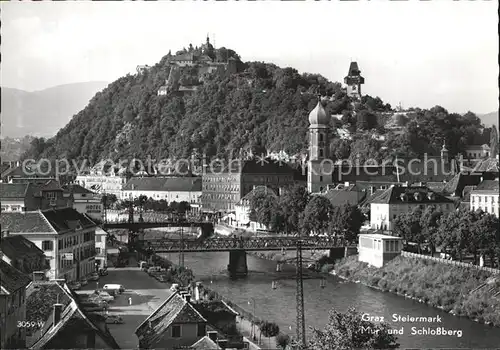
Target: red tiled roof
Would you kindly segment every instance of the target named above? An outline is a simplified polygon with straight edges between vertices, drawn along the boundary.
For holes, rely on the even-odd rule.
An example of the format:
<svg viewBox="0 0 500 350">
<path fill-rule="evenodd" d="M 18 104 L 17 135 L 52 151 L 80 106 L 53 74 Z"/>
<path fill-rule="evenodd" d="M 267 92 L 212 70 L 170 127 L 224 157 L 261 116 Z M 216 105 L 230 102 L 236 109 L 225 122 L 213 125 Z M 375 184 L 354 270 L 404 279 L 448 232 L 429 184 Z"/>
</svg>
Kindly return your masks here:
<svg viewBox="0 0 500 350">
<path fill-rule="evenodd" d="M 0 294 L 4 294 L 8 293 L 11 294 L 18 290 L 27 286 L 31 281 L 29 277 L 13 267 L 6 262 L 0 259 L 0 281 L 1 289 Z"/>
</svg>

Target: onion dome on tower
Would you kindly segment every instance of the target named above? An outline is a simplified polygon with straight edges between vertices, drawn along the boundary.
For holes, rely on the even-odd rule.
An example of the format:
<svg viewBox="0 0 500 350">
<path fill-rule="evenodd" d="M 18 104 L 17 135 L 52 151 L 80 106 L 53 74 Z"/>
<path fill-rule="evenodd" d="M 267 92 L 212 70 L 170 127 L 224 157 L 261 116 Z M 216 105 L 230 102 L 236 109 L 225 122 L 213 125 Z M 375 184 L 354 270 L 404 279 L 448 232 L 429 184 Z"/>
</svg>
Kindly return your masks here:
<svg viewBox="0 0 500 350">
<path fill-rule="evenodd" d="M 313 126 L 317 126 L 319 125 L 324 126 L 328 126 L 329 124 L 329 119 L 325 110 L 323 106 L 323 102 L 322 101 L 321 96 L 318 96 L 318 102 L 315 108 L 310 112 L 309 117 L 309 121 L 312 127 Z"/>
</svg>

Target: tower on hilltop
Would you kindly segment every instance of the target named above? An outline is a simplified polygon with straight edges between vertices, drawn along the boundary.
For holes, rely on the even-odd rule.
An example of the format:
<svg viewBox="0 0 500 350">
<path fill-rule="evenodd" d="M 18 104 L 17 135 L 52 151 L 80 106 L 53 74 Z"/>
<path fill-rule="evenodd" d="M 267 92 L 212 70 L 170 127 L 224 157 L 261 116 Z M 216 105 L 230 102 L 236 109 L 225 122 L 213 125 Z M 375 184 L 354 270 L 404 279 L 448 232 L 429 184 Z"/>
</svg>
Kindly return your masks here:
<svg viewBox="0 0 500 350">
<path fill-rule="evenodd" d="M 329 156 L 329 144 L 330 118 L 325 110 L 321 97 L 318 95 L 318 102 L 315 108 L 309 113 L 309 150 L 308 173 L 307 179 L 308 183 L 308 191 L 312 193 L 324 191 L 331 182 L 331 177 L 329 177 L 325 174 L 331 174 L 331 168 L 326 169 L 325 167 L 330 167 L 334 165 L 330 162 L 328 162 Z"/>
<path fill-rule="evenodd" d="M 361 100 L 361 85 L 364 84 L 364 77 L 361 76 L 361 72 L 359 69 L 357 62 L 351 62 L 350 65 L 348 75 L 344 78 L 344 82 L 347 86 L 347 92 L 348 96 L 356 98 Z"/>
</svg>

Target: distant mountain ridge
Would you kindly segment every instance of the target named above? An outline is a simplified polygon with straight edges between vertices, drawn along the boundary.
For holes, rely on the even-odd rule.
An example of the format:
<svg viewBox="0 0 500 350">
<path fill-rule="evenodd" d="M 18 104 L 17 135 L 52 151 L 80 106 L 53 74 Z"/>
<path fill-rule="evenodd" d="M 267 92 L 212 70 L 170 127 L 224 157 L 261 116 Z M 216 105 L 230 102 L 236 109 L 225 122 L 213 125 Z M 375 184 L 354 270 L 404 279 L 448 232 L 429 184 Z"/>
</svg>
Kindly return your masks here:
<svg viewBox="0 0 500 350">
<path fill-rule="evenodd" d="M 495 112 L 486 113 L 488 114 L 478 115 L 484 125 L 487 126 L 496 125 L 498 131 L 499 125 L 499 112 L 497 111 L 493 111 Z"/>
<path fill-rule="evenodd" d="M 107 86 L 108 82 L 94 81 L 60 85 L 42 90 L 31 92 L 6 87 L 2 87 L 1 94 L 2 116 L 2 128 L 1 132 L 2 138 L 6 137 L 19 138 L 29 135 L 44 137 L 52 137 L 71 120 L 71 118 L 85 107 L 93 96 Z"/>
</svg>

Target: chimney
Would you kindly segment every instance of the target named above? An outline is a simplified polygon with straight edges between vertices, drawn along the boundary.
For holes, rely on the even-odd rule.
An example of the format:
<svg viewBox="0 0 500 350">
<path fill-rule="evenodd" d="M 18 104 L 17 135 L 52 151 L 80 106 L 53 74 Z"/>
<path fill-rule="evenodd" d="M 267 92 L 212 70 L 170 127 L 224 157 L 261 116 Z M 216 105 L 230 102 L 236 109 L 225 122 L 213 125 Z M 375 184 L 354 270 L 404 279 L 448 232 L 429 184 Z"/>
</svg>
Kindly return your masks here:
<svg viewBox="0 0 500 350">
<path fill-rule="evenodd" d="M 209 331 L 208 330 L 207 335 L 210 339 L 216 343 L 217 343 L 218 335 L 219 334 L 215 331 Z"/>
<path fill-rule="evenodd" d="M 253 185 L 253 190 L 255 190 L 256 186 L 257 185 Z"/>
<path fill-rule="evenodd" d="M 189 303 L 191 302 L 191 295 L 190 294 L 186 294 L 185 297 L 186 302 Z"/>
<path fill-rule="evenodd" d="M 53 327 L 54 327 L 59 323 L 61 319 L 62 309 L 63 305 L 61 304 L 54 304 L 53 309 Z"/>
<path fill-rule="evenodd" d="M 346 187 L 348 187 L 349 186 L 349 182 L 345 182 L 344 185 Z"/>
</svg>

